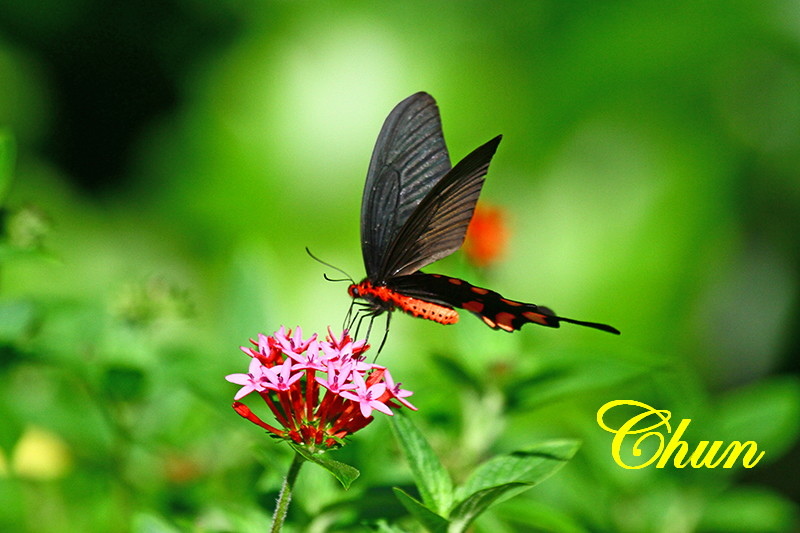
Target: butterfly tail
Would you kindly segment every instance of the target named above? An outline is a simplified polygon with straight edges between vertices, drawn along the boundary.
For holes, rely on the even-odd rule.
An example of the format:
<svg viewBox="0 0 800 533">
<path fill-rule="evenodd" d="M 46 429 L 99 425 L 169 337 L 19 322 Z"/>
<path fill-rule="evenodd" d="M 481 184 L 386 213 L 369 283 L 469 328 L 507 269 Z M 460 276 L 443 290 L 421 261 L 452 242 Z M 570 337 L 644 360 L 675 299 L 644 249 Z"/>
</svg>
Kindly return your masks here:
<svg viewBox="0 0 800 533">
<path fill-rule="evenodd" d="M 531 318 L 536 318 L 529 321 L 543 325 L 556 328 L 560 327 L 560 322 L 564 322 L 600 330 L 619 335 L 621 332 L 612 326 L 606 324 L 577 320 L 569 318 L 557 316 L 551 309 L 543 306 L 535 306 L 536 310 L 521 313 L 523 316 L 530 315 Z"/>
<path fill-rule="evenodd" d="M 512 301 L 501 298 L 494 301 L 492 305 L 483 309 L 479 312 L 473 312 L 483 320 L 485 324 L 494 329 L 501 329 L 509 332 L 520 329 L 525 323 L 533 323 L 548 327 L 559 328 L 561 321 L 581 326 L 593 328 L 615 334 L 621 333 L 615 328 L 606 324 L 584 321 L 558 316 L 550 309 L 546 307 Z M 469 310 L 470 304 L 468 303 L 463 307 Z"/>
</svg>

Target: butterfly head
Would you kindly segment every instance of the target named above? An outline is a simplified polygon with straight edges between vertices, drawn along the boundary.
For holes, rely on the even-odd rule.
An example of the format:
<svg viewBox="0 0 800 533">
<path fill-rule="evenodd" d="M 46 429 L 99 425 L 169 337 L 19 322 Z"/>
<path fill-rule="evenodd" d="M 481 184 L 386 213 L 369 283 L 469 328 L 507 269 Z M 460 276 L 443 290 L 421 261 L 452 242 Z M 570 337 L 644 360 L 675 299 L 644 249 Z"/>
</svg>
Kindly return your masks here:
<svg viewBox="0 0 800 533">
<path fill-rule="evenodd" d="M 367 278 L 358 283 L 353 283 L 348 286 L 348 293 L 351 298 L 372 301 L 376 295 L 380 292 L 380 289 L 374 286 Z"/>
<path fill-rule="evenodd" d="M 396 296 L 394 292 L 382 285 L 375 285 L 367 278 L 358 283 L 351 284 L 348 288 L 348 293 L 351 298 L 364 301 L 373 309 L 381 309 L 388 310 L 392 309 L 391 303 Z"/>
<path fill-rule="evenodd" d="M 350 297 L 354 299 L 362 297 L 361 296 L 359 288 L 359 285 L 354 283 L 354 284 L 349 285 L 347 291 Z"/>
</svg>

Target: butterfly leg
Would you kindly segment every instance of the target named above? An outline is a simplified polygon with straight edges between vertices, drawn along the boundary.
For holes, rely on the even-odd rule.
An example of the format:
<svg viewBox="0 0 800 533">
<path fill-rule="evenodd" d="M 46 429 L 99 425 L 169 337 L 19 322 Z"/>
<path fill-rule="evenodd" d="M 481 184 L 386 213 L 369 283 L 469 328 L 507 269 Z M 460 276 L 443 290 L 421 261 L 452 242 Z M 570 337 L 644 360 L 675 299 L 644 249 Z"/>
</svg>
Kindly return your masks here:
<svg viewBox="0 0 800 533">
<path fill-rule="evenodd" d="M 362 307 L 356 311 L 355 315 L 350 326 L 355 325 L 355 333 L 352 337 L 357 340 L 359 334 L 362 323 L 365 318 L 373 316 L 372 311 L 369 309 Z M 369 328 L 371 330 L 371 322 Z M 369 335 L 369 329 L 367 335 Z"/>
<path fill-rule="evenodd" d="M 354 301 L 351 305 L 346 316 L 344 329 L 346 329 L 350 332 L 354 331 L 354 325 L 356 333 L 355 338 L 360 327 L 360 324 L 364 317 L 364 313 L 369 310 L 364 308 L 368 306 L 361 302 Z M 353 313 L 354 304 L 360 306 Z"/>
<path fill-rule="evenodd" d="M 349 331 L 353 324 L 353 311 L 356 301 L 352 300 L 349 307 L 344 320 L 342 327 L 343 330 L 347 330 Z"/>
<path fill-rule="evenodd" d="M 371 313 L 367 313 L 363 316 L 367 317 L 369 317 L 369 323 L 366 335 L 364 340 L 368 343 L 371 331 L 375 318 L 377 314 L 373 312 L 369 312 Z"/>
<path fill-rule="evenodd" d="M 386 312 L 387 317 L 386 319 L 384 335 L 379 347 L 375 356 L 375 361 L 381 352 L 383 348 L 388 337 L 390 322 L 392 314 L 391 312 Z"/>
<path fill-rule="evenodd" d="M 360 328 L 364 317 L 364 313 L 360 311 L 356 312 L 350 327 L 351 328 L 347 328 L 352 331 L 354 325 L 355 327 L 355 332 L 353 336 L 354 339 L 357 339 L 359 334 Z"/>
</svg>

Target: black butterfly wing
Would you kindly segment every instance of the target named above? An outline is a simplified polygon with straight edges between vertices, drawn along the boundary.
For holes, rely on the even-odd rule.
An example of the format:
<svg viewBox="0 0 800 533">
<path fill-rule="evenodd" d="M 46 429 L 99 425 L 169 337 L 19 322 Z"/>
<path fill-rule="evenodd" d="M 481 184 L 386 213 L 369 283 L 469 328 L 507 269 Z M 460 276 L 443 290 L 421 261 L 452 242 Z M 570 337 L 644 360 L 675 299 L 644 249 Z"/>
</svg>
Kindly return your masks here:
<svg viewBox="0 0 800 533">
<path fill-rule="evenodd" d="M 398 104 L 385 120 L 375 145 L 369 167 L 362 200 L 361 221 L 362 252 L 368 277 L 373 279 L 379 277 L 379 269 L 391 244 L 416 208 L 434 186 L 452 168 L 443 136 L 439 112 L 435 101 L 428 93 L 421 92 L 410 96 Z"/>
<path fill-rule="evenodd" d="M 481 318 L 485 324 L 494 329 L 501 329 L 509 332 L 520 329 L 527 322 L 555 328 L 560 327 L 560 322 L 567 322 L 612 333 L 619 334 L 618 329 L 605 324 L 581 321 L 555 315 L 553 311 L 547 307 L 506 299 L 498 293 L 484 288 L 474 286 L 462 280 L 436 274 L 416 273 L 389 279 L 386 284 L 389 289 L 406 296 L 451 307 L 464 308 Z"/>
<path fill-rule="evenodd" d="M 430 190 L 406 220 L 384 252 L 378 267 L 370 277 L 374 281 L 385 281 L 393 277 L 414 273 L 423 267 L 456 251 L 462 244 L 484 182 L 488 167 L 502 136 L 497 136 L 469 154 L 441 178 Z"/>
</svg>

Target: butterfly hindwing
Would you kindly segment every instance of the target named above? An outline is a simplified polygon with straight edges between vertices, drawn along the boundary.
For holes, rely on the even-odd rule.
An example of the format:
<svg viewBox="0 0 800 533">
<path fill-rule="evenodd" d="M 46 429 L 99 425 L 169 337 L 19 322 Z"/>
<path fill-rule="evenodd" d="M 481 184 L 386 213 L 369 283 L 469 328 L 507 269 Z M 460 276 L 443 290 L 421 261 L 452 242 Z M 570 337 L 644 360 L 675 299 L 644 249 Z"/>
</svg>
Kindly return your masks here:
<svg viewBox="0 0 800 533">
<path fill-rule="evenodd" d="M 390 245 L 425 196 L 452 168 L 443 136 L 439 111 L 434 99 L 426 93 L 420 92 L 405 99 L 394 108 L 385 121 L 376 142 L 370 163 L 362 199 L 361 224 L 362 252 L 368 277 L 376 277 Z"/>
<path fill-rule="evenodd" d="M 501 329 L 509 332 L 520 329 L 525 324 L 532 323 L 555 328 L 560 327 L 560 322 L 568 322 L 609 332 L 619 334 L 617 329 L 605 324 L 581 321 L 555 315 L 553 311 L 546 307 L 507 299 L 498 293 L 488 289 L 474 286 L 463 280 L 436 274 L 417 273 L 393 278 L 386 283 L 388 288 L 402 295 L 443 305 L 461 308 L 471 312 L 481 318 L 485 324 L 494 329 Z"/>
<path fill-rule="evenodd" d="M 413 273 L 433 262 L 451 254 L 461 247 L 483 185 L 490 162 L 502 138 L 498 136 L 473 151 L 452 168 L 427 194 L 406 221 L 388 247 L 377 271 L 375 280 L 384 280 L 392 277 Z"/>
</svg>

